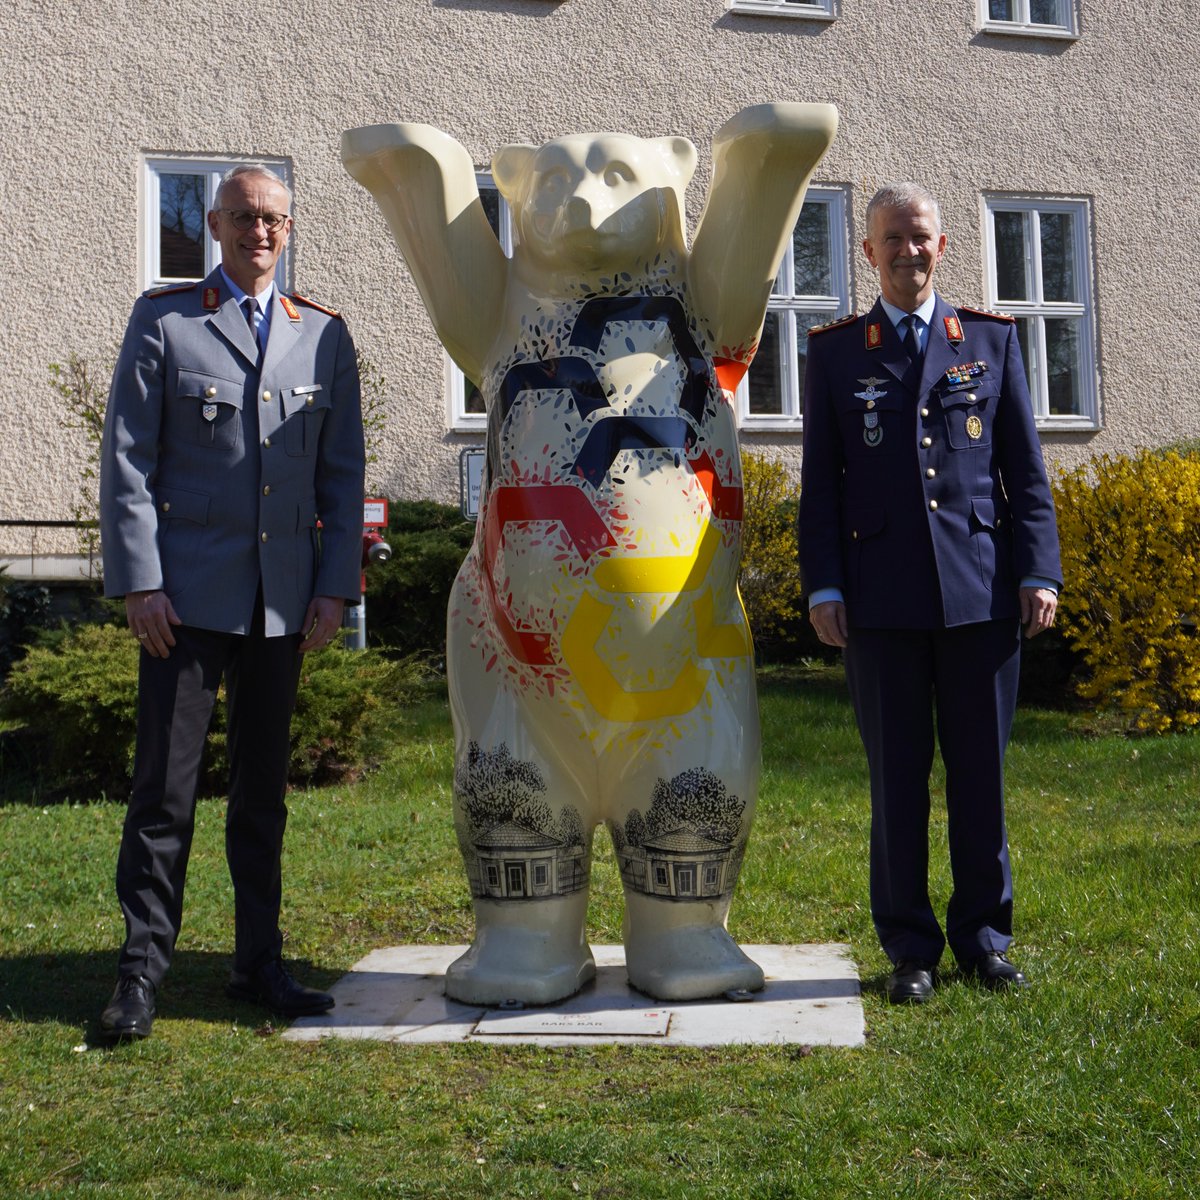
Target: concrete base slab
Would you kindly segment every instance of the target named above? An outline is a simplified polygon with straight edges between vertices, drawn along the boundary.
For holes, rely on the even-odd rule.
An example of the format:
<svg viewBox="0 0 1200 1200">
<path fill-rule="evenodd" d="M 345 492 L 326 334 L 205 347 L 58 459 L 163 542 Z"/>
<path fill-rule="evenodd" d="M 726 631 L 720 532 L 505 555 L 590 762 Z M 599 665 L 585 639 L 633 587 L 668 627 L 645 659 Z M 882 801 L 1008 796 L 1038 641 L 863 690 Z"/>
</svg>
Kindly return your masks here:
<svg viewBox="0 0 1200 1200">
<path fill-rule="evenodd" d="M 458 1042 L 560 1046 L 612 1043 L 705 1046 L 747 1044 L 863 1045 L 865 1029 L 857 970 L 845 945 L 746 945 L 741 948 L 764 969 L 767 983 L 762 991 L 700 1001 L 660 1003 L 633 990 L 626 981 L 622 946 L 593 946 L 597 977 L 572 998 L 551 1006 L 482 1008 L 448 1000 L 444 993 L 445 968 L 467 949 L 463 946 L 403 946 L 376 950 L 361 960 L 331 988 L 337 1006 L 327 1015 L 299 1019 L 281 1036 L 290 1041 L 312 1041 L 330 1037 L 361 1038 L 413 1043 Z"/>
</svg>

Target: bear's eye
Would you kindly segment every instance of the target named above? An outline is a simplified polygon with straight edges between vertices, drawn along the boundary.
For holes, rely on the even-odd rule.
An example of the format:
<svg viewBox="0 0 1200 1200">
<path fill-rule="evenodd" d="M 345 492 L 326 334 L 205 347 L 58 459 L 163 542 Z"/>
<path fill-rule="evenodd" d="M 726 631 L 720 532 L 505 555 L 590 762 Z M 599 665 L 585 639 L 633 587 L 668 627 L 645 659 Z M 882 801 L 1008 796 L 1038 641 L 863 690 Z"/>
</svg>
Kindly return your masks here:
<svg viewBox="0 0 1200 1200">
<path fill-rule="evenodd" d="M 610 187 L 615 187 L 624 182 L 632 182 L 634 178 L 633 172 L 626 164 L 618 162 L 607 166 L 603 176 L 605 184 Z"/>
<path fill-rule="evenodd" d="M 563 168 L 557 167 L 545 171 L 538 180 L 536 190 L 540 193 L 556 196 L 569 189 L 569 181 L 567 173 Z"/>
</svg>

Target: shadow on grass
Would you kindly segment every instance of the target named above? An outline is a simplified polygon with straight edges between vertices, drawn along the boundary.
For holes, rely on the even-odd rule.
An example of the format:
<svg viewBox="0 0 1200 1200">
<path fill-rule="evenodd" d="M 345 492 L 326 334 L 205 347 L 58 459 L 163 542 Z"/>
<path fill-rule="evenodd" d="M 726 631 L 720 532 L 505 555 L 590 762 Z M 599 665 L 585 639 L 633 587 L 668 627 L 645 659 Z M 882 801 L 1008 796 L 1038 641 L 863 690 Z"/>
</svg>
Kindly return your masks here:
<svg viewBox="0 0 1200 1200">
<path fill-rule="evenodd" d="M 64 1024 L 85 1028 L 88 1042 L 103 1042 L 97 1021 L 115 986 L 118 953 L 115 949 L 102 951 L 48 952 L 0 958 L 0 1025 L 13 1022 L 32 1024 Z M 225 1022 L 237 1017 L 243 1024 L 261 1024 L 267 1017 L 266 1010 L 255 1005 L 230 999 L 224 994 L 233 958 L 229 953 L 178 950 L 169 973 L 155 1000 L 159 1017 Z M 300 982 L 325 990 L 340 978 L 344 972 L 317 967 L 305 960 L 292 960 L 285 957 L 285 964 Z"/>
</svg>

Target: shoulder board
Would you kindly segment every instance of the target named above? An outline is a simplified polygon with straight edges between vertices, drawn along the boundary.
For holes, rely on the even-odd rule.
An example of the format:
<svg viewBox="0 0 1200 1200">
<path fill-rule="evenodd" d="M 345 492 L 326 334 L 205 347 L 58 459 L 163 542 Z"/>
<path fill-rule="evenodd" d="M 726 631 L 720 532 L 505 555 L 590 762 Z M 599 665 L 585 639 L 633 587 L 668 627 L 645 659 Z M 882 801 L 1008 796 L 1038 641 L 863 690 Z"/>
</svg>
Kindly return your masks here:
<svg viewBox="0 0 1200 1200">
<path fill-rule="evenodd" d="M 974 316 L 981 316 L 997 320 L 1014 323 L 1017 319 L 1013 316 L 1002 312 L 969 306 L 959 306 L 957 310 L 961 313 L 968 313 Z"/>
<path fill-rule="evenodd" d="M 143 295 L 150 298 L 189 291 L 198 286 L 197 280 L 192 282 L 170 284 L 147 290 Z"/>
<path fill-rule="evenodd" d="M 341 319 L 340 313 L 298 293 L 292 293 L 290 298 L 294 301 L 322 312 L 334 318 Z"/>
<path fill-rule="evenodd" d="M 852 314 L 822 325 L 811 327 L 808 331 L 809 337 L 848 325 L 855 322 L 859 319 L 857 314 Z"/>
</svg>

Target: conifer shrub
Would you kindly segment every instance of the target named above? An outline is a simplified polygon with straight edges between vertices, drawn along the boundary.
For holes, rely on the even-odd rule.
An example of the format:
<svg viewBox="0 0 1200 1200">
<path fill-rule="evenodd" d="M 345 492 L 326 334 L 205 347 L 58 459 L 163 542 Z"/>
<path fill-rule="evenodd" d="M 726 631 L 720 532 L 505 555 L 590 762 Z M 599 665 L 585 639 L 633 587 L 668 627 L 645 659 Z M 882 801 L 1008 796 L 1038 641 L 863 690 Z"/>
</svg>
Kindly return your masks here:
<svg viewBox="0 0 1200 1200">
<path fill-rule="evenodd" d="M 1083 665 L 1075 685 L 1079 695 L 1098 709 L 1119 714 L 1129 731 L 1162 732 L 1192 729 L 1200 723 L 1200 461 L 1200 451 L 1188 449 L 1144 450 L 1132 456 L 1102 456 L 1072 471 L 1059 471 L 1054 486 L 1065 579 L 1057 618 Z"/>
<path fill-rule="evenodd" d="M 126 628 L 112 624 L 83 624 L 60 632 L 33 648 L 13 668 L 0 697 L 0 717 L 18 730 L 4 736 L 21 738 L 31 787 L 41 799 L 68 796 L 86 799 L 127 797 L 135 747 L 138 647 Z M 336 645 L 306 654 L 293 722 L 289 781 L 294 784 L 318 784 L 358 774 L 378 764 L 401 734 L 405 708 L 428 690 L 428 672 L 414 661 L 389 659 L 373 651 L 349 652 Z M 222 795 L 227 785 L 224 688 L 219 692 L 207 750 L 203 792 Z"/>
<path fill-rule="evenodd" d="M 447 609 L 453 580 L 471 544 L 476 526 L 462 518 L 459 508 L 426 500 L 391 502 L 385 539 L 394 552 L 389 562 L 371 567 L 367 572 L 366 611 L 368 643 L 394 654 L 418 656 L 426 661 L 444 666 Z"/>
</svg>

